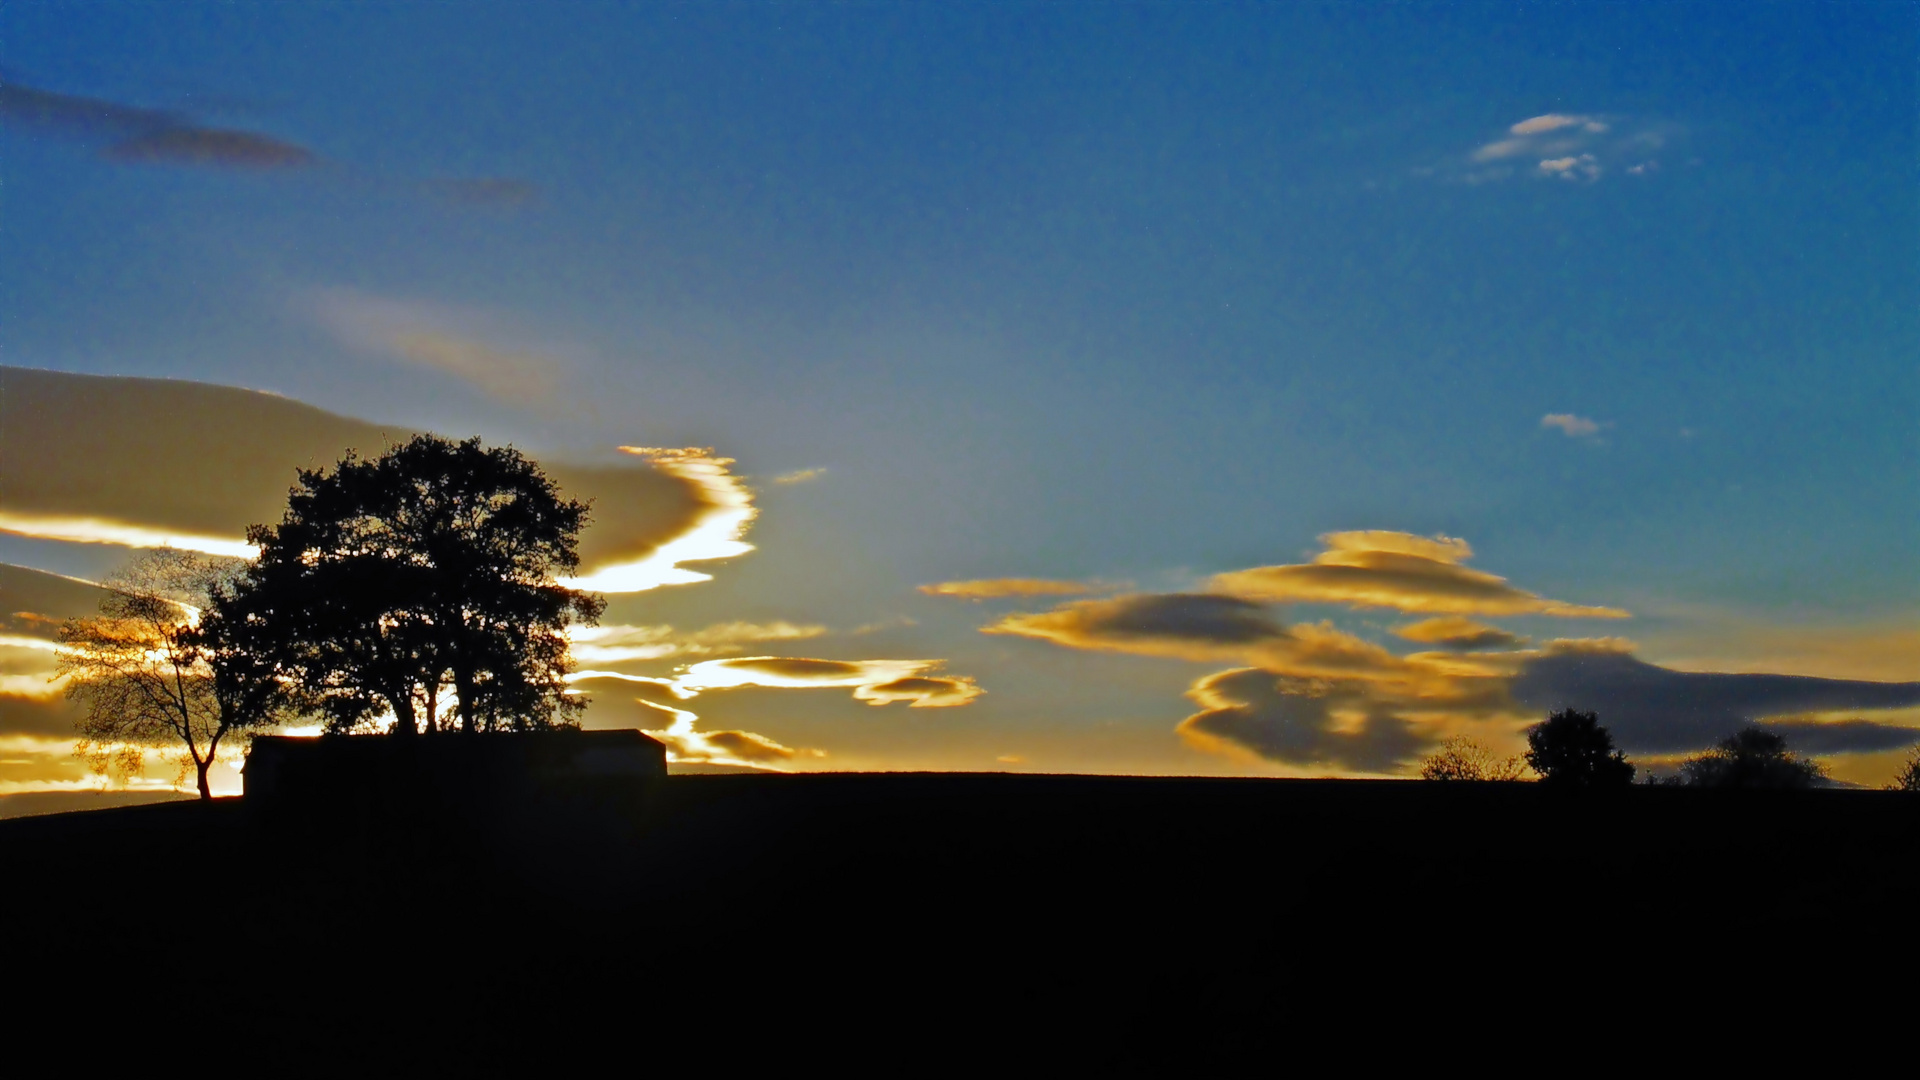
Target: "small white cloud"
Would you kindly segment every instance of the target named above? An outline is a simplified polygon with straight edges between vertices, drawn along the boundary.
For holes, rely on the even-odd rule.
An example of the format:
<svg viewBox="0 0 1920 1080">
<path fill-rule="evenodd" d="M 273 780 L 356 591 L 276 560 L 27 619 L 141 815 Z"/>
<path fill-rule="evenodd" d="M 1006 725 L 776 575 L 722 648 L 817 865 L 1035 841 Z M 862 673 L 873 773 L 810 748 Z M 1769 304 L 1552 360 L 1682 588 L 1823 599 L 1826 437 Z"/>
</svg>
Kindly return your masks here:
<svg viewBox="0 0 1920 1080">
<path fill-rule="evenodd" d="M 1477 186 L 1522 176 L 1594 183 L 1607 173 L 1620 170 L 1642 177 L 1658 168 L 1649 155 L 1682 132 L 1676 125 L 1660 121 L 1584 114 L 1548 113 L 1521 120 L 1462 155 L 1415 173 Z"/>
<path fill-rule="evenodd" d="M 797 470 L 774 477 L 772 483 L 787 485 L 810 482 L 826 475 L 828 470 L 820 467 Z"/>
<path fill-rule="evenodd" d="M 1585 153 L 1576 156 L 1572 155 L 1554 159 L 1540 160 L 1538 167 L 1541 174 L 1552 176 L 1565 180 L 1596 180 L 1600 175 L 1602 170 L 1593 154 Z"/>
<path fill-rule="evenodd" d="M 1598 434 L 1603 425 L 1591 419 L 1569 413 L 1544 415 L 1540 422 L 1541 428 L 1557 428 L 1569 437 L 1578 438 L 1589 438 Z"/>
</svg>

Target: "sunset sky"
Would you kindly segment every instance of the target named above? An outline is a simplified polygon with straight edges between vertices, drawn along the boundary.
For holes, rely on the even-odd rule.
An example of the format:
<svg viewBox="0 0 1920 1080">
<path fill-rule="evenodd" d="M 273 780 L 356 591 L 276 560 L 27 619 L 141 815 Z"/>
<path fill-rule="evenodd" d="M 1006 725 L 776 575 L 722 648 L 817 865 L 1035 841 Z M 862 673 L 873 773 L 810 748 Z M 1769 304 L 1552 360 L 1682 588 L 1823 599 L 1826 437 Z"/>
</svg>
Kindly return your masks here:
<svg viewBox="0 0 1920 1080">
<path fill-rule="evenodd" d="M 55 620 L 93 611 L 99 581 L 143 545 L 237 553 L 248 523 L 277 520 L 294 472 L 423 431 L 513 443 L 595 507 L 580 583 L 609 597 L 604 625 L 575 639 L 587 724 L 662 731 L 680 761 L 796 769 L 926 769 L 1270 775 L 1406 775 L 1440 739 L 1463 733 L 1510 754 L 1523 727 L 1562 705 L 1595 709 L 1631 756 L 1658 769 L 1764 717 L 1847 781 L 1882 784 L 1920 736 L 1920 205 L 1914 197 L 1919 20 L 1912 5 L 260 4 L 13 3 L 0 9 L 0 572 L 0 795 L 96 786 L 70 754 L 72 715 L 51 675 Z"/>
</svg>

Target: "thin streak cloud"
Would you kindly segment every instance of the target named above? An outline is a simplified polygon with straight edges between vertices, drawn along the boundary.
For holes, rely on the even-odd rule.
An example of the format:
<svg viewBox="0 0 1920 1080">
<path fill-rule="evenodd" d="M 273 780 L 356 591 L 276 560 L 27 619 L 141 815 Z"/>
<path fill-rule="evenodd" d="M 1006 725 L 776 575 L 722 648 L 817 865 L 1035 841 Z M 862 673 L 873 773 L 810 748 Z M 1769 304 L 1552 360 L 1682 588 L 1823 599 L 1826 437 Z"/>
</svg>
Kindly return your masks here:
<svg viewBox="0 0 1920 1080">
<path fill-rule="evenodd" d="M 971 600 L 1050 595 L 1078 595 L 1094 591 L 1094 587 L 1081 582 L 1026 578 L 1000 578 L 943 582 L 921 585 L 917 591 L 927 595 L 953 597 Z"/>
</svg>

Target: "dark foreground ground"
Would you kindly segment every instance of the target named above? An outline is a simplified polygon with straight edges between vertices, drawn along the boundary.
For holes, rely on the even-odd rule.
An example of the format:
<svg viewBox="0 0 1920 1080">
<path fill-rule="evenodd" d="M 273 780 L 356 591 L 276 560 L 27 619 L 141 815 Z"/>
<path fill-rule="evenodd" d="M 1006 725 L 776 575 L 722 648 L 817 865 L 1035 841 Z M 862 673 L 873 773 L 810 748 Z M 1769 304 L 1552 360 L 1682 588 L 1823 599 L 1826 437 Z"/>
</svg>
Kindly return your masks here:
<svg viewBox="0 0 1920 1080">
<path fill-rule="evenodd" d="M 6 925 L 33 928 L 9 954 L 9 983 L 52 998 L 127 979 L 189 991 L 214 986 L 251 1035 L 383 1022 L 353 1044 L 368 1054 L 524 1052 L 563 1024 L 736 1054 L 776 1047 L 880 1047 L 901 1039 L 937 1056 L 1043 1043 L 1124 1064 L 1242 1054 L 1308 1039 L 1347 1045 L 1439 1018 L 1496 1032 L 1590 1013 L 1621 1031 L 1680 1030 L 1745 1011 L 1748 1026 L 1883 992 L 1867 980 L 1905 970 L 1888 1002 L 1912 1012 L 1920 909 L 1920 799 L 1883 792 L 1723 793 L 1641 788 L 1604 797 L 1567 797 L 1539 786 L 933 774 L 668 777 L 635 835 L 589 837 L 546 831 L 484 837 L 447 829 L 264 826 L 235 798 L 0 821 Z"/>
</svg>

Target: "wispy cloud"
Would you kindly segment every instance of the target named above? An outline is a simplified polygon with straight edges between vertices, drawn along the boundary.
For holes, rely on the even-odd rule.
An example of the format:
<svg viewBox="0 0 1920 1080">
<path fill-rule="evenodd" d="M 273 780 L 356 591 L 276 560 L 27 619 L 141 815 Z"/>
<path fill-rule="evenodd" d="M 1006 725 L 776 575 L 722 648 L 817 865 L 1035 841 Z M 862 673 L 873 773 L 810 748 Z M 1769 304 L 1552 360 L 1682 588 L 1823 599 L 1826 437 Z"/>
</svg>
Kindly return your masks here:
<svg viewBox="0 0 1920 1080">
<path fill-rule="evenodd" d="M 922 594 L 977 600 L 993 598 L 1083 594 L 1095 591 L 1094 586 L 1081 582 L 1026 578 L 997 578 L 943 582 L 922 585 L 917 588 Z"/>
<path fill-rule="evenodd" d="M 1548 113 L 1520 120 L 1463 154 L 1435 166 L 1418 169 L 1416 173 L 1475 185 L 1527 177 L 1591 184 L 1616 171 L 1643 178 L 1659 169 L 1658 154 L 1681 133 L 1673 124 L 1641 118 L 1592 114 Z"/>
<path fill-rule="evenodd" d="M 303 147 L 259 133 L 205 126 L 178 112 L 137 107 L 102 99 L 43 90 L 10 81 L 0 81 L 0 121 L 11 126 L 40 130 L 86 140 L 103 139 L 108 141 L 102 153 L 106 159 L 123 163 L 184 165 L 239 170 L 299 170 L 319 164 L 317 155 Z"/>
<path fill-rule="evenodd" d="M 810 482 L 824 477 L 827 473 L 828 469 L 816 467 L 798 470 L 773 477 L 772 483 L 784 485 L 790 485 Z"/>
<path fill-rule="evenodd" d="M 1459 616 L 1438 616 L 1395 628 L 1392 633 L 1406 640 L 1450 649 L 1473 650 L 1517 647 L 1528 640 L 1502 629 Z"/>
<path fill-rule="evenodd" d="M 736 621 L 712 625 L 696 631 L 682 632 L 669 625 L 641 626 L 610 624 L 595 626 L 576 626 L 569 629 L 572 656 L 580 663 L 591 664 L 660 659 L 686 655 L 712 655 L 770 641 L 804 640 L 827 634 L 826 626 L 785 622 L 757 623 Z"/>
<path fill-rule="evenodd" d="M 462 380 L 501 402 L 551 412 L 569 368 L 557 349 L 511 341 L 514 335 L 487 313 L 428 302 L 375 297 L 352 289 L 329 289 L 308 294 L 301 304 L 322 326 L 349 347 L 435 370 Z"/>
<path fill-rule="evenodd" d="M 905 700 L 914 709 L 964 706 L 984 693 L 972 678 L 963 676 L 938 676 L 930 674 L 945 663 L 940 660 L 869 660 L 849 661 L 783 657 L 750 657 L 697 662 L 675 680 L 676 686 L 695 691 L 740 687 L 809 688 L 834 687 L 851 688 L 855 698 L 877 706 Z"/>
<path fill-rule="evenodd" d="M 1540 424 L 1541 429 L 1558 429 L 1571 438 L 1591 438 L 1597 436 L 1605 425 L 1591 419 L 1570 413 L 1549 413 L 1542 417 Z"/>
</svg>

